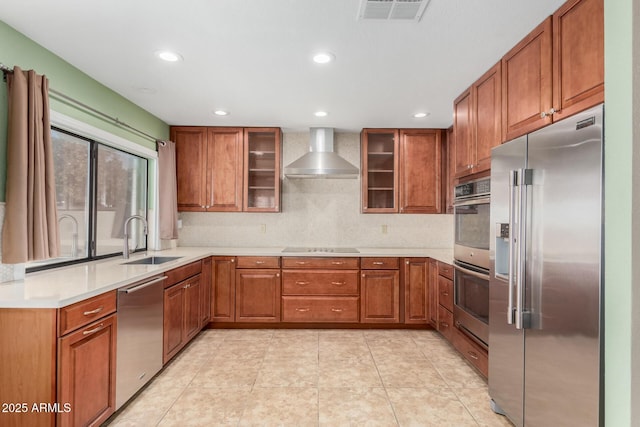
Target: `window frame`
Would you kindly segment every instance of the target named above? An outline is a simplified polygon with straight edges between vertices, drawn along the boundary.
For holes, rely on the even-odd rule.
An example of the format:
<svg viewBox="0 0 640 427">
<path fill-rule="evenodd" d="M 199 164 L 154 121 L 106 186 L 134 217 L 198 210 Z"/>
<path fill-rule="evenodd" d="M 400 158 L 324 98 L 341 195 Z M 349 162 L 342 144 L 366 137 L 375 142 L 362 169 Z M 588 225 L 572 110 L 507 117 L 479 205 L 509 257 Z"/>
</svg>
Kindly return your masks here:
<svg viewBox="0 0 640 427">
<path fill-rule="evenodd" d="M 51 126 L 53 130 L 87 141 L 89 145 L 89 163 L 88 167 L 89 195 L 87 228 L 88 246 L 87 256 L 80 258 L 60 262 L 38 265 L 26 265 L 25 272 L 29 273 L 96 261 L 120 256 L 123 252 L 96 255 L 97 221 L 97 179 L 98 147 L 102 145 L 138 157 L 147 161 L 146 181 L 146 194 L 145 207 L 147 220 L 149 225 L 144 248 L 135 249 L 135 252 L 143 252 L 157 247 L 157 231 L 151 224 L 157 224 L 157 211 L 149 201 L 152 200 L 157 203 L 157 152 L 146 147 L 60 113 L 51 110 Z"/>
</svg>

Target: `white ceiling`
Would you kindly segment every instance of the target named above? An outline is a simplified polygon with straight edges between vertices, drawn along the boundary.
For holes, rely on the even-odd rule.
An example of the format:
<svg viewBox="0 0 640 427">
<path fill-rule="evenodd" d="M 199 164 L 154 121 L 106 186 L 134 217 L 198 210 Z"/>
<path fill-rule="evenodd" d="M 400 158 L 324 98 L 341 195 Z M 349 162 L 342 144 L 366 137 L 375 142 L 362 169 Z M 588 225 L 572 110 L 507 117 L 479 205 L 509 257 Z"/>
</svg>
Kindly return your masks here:
<svg viewBox="0 0 640 427">
<path fill-rule="evenodd" d="M 121 0 L 99 1 L 75 0 L 22 0 L 2 3 L 0 19 L 102 83 L 170 124 L 237 126 L 280 126 L 286 131 L 300 131 L 312 126 L 330 126 L 342 131 L 359 131 L 364 127 L 448 127 L 452 122 L 452 101 L 458 95 L 540 22 L 558 8 L 565 0 L 431 0 L 421 22 L 361 21 L 357 19 L 360 0 Z M 155 57 L 154 51 L 170 48 L 185 57 L 183 62 L 166 63 Z M 329 50 L 337 57 L 333 63 L 321 66 L 311 62 L 311 56 L 318 50 Z M 214 116 L 212 112 L 221 108 L 232 112 L 226 117 Z M 319 109 L 329 111 L 327 118 L 317 118 L 312 114 Z M 431 114 L 422 120 L 411 116 L 421 110 Z"/>
</svg>

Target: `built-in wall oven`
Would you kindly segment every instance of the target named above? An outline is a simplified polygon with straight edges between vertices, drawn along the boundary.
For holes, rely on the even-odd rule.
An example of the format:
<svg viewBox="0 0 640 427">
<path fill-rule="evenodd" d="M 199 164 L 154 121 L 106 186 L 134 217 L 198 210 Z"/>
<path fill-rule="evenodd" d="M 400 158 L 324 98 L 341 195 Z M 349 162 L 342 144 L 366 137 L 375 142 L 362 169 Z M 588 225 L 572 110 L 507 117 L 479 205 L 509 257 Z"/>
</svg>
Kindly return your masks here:
<svg viewBox="0 0 640 427">
<path fill-rule="evenodd" d="M 480 344 L 486 347 L 488 342 L 489 286 L 489 254 L 490 224 L 490 179 L 486 178 L 460 184 L 455 188 L 454 211 L 454 321 L 456 326 Z"/>
</svg>

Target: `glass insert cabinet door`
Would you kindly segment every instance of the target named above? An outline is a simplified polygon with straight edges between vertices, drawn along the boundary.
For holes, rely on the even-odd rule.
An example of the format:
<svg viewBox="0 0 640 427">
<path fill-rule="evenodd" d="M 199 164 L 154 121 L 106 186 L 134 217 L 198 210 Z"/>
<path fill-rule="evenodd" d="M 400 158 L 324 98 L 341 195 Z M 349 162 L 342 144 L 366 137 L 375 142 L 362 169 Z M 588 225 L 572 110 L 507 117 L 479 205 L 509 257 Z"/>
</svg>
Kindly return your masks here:
<svg viewBox="0 0 640 427">
<path fill-rule="evenodd" d="M 361 136 L 362 153 L 361 157 L 362 165 L 362 212 L 369 213 L 398 212 L 398 144 L 399 138 L 398 131 L 393 129 L 364 129 Z"/>
<path fill-rule="evenodd" d="M 280 193 L 281 181 L 280 177 L 281 161 L 281 132 L 279 128 L 245 128 L 244 133 L 245 170 L 244 201 L 243 211 L 270 212 L 280 212 Z"/>
</svg>

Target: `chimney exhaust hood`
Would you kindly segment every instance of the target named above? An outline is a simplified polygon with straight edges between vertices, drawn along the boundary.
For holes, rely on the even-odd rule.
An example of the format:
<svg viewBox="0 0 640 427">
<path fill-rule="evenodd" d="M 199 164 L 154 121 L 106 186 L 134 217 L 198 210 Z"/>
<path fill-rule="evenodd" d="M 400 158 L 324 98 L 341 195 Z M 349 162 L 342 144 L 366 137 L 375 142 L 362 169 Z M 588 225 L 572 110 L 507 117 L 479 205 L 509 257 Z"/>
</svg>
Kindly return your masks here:
<svg viewBox="0 0 640 427">
<path fill-rule="evenodd" d="M 344 159 L 334 152 L 334 132 L 333 128 L 310 128 L 310 151 L 284 168 L 284 175 L 288 178 L 349 178 L 353 179 L 359 177 L 359 169 Z"/>
</svg>

